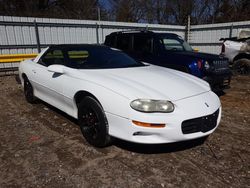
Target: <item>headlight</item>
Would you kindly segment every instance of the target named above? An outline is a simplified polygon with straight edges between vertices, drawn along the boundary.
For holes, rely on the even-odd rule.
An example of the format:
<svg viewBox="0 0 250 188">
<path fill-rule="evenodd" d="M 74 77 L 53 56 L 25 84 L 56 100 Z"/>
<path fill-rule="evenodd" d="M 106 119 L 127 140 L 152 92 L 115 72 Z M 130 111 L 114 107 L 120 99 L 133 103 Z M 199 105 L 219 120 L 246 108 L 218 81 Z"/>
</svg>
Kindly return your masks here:
<svg viewBox="0 0 250 188">
<path fill-rule="evenodd" d="M 210 66 L 208 62 L 209 61 L 205 61 L 204 66 L 206 70 L 210 68 Z"/>
<path fill-rule="evenodd" d="M 148 112 L 150 113 L 155 112 L 159 112 L 166 113 L 173 112 L 174 110 L 174 104 L 169 101 L 163 100 L 159 100 L 141 99 L 136 99 L 130 103 L 130 106 L 135 110 L 142 112 Z"/>
</svg>

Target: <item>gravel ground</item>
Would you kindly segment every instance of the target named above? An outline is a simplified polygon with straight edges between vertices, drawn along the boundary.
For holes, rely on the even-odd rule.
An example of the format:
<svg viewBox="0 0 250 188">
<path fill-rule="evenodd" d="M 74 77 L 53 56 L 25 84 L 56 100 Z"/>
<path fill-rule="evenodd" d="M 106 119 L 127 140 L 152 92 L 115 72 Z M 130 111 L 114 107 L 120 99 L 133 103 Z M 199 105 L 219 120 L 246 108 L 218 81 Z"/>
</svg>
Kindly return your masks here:
<svg viewBox="0 0 250 188">
<path fill-rule="evenodd" d="M 20 85 L 17 85 L 13 76 L 0 77 L 0 187 L 155 187 L 250 187 L 250 88 L 250 76 L 238 76 L 233 78 L 231 88 L 226 94 L 220 97 L 222 102 L 223 112 L 222 120 L 218 128 L 204 143 L 200 140 L 173 144 L 155 145 L 140 145 L 116 140 L 112 146 L 101 149 L 94 148 L 86 143 L 75 120 L 56 109 L 42 102 L 32 105 L 25 101 Z"/>
</svg>

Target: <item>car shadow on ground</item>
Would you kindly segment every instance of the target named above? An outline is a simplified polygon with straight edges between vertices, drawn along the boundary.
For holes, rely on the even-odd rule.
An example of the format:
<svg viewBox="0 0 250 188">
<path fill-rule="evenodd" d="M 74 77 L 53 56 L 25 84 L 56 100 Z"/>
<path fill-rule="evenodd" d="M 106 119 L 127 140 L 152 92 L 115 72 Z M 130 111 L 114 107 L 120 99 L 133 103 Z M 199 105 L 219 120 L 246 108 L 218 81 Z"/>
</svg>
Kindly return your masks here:
<svg viewBox="0 0 250 188">
<path fill-rule="evenodd" d="M 226 93 L 223 91 L 217 91 L 215 92 L 218 97 L 224 96 Z"/>
<path fill-rule="evenodd" d="M 122 149 L 137 153 L 146 154 L 153 154 L 168 153 L 186 150 L 198 146 L 202 145 L 208 137 L 203 137 L 197 139 L 179 142 L 166 144 L 141 144 L 133 143 L 125 141 L 118 139 L 114 139 L 113 145 L 114 145 Z"/>
</svg>

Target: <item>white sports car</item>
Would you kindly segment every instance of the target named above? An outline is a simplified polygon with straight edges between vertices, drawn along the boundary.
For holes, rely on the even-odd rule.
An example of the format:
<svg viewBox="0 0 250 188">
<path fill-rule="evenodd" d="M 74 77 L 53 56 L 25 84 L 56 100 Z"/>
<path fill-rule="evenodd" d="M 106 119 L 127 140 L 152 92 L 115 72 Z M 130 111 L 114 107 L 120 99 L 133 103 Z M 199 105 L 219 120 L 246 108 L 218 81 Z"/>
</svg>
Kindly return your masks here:
<svg viewBox="0 0 250 188">
<path fill-rule="evenodd" d="M 97 147 L 103 147 L 109 144 L 111 140 L 110 136 L 137 143 L 153 144 L 160 143 L 168 143 L 204 137 L 212 133 L 219 124 L 221 116 L 221 106 L 219 98 L 210 89 L 209 84 L 202 80 L 191 75 L 170 69 L 142 63 L 136 61 L 120 51 L 105 46 L 95 45 L 55 45 L 43 50 L 34 60 L 26 60 L 21 63 L 19 67 L 19 74 L 27 101 L 31 103 L 38 98 L 52 105 L 73 117 L 78 119 L 81 130 L 84 136 L 89 143 Z"/>
</svg>

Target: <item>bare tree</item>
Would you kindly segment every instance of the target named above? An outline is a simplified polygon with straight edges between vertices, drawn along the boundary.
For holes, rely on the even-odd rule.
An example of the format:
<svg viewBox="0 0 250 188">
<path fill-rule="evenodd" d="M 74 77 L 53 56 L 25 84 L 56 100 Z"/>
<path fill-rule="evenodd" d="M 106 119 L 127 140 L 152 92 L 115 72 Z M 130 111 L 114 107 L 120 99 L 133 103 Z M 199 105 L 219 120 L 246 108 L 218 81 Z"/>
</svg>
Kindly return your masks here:
<svg viewBox="0 0 250 188">
<path fill-rule="evenodd" d="M 25 16 L 46 17 L 61 18 L 84 19 L 89 19 L 96 20 L 98 16 L 97 12 L 98 6 L 101 10 L 101 14 L 102 20 L 106 20 L 130 22 L 145 22 L 150 23 L 171 24 L 186 25 L 188 15 L 191 15 L 191 24 L 198 24 L 213 23 L 233 21 L 241 21 L 250 19 L 250 0 L 106 0 L 107 3 L 103 3 L 105 0 L 0 0 L 0 15 Z"/>
<path fill-rule="evenodd" d="M 140 22 L 143 17 L 142 7 L 143 1 L 137 0 L 109 0 L 109 1 L 111 5 L 111 11 L 110 11 L 113 16 L 115 21 L 136 22 Z"/>
<path fill-rule="evenodd" d="M 8 4 L 4 0 L 0 0 L 0 14 L 4 15 L 25 16 L 34 16 L 45 17 L 64 18 L 87 19 L 97 19 L 97 7 L 99 6 L 103 8 L 99 5 L 98 0 L 41 0 L 8 0 Z"/>
</svg>

